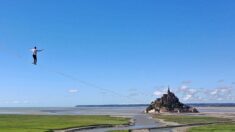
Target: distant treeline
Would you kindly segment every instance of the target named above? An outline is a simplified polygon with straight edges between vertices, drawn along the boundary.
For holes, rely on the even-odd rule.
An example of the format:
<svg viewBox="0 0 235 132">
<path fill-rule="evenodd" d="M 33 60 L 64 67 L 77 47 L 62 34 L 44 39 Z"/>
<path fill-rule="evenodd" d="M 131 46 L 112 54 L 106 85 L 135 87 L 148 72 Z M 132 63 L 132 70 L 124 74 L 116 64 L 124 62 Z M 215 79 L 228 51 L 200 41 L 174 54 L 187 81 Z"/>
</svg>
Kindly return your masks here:
<svg viewBox="0 0 235 132">
<path fill-rule="evenodd" d="M 186 103 L 186 105 L 189 105 L 195 107 L 235 107 L 235 103 Z M 150 105 L 148 104 L 111 104 L 107 105 L 78 105 L 75 107 L 146 107 Z"/>
<path fill-rule="evenodd" d="M 106 105 L 78 105 L 75 107 L 142 107 L 140 106 L 146 107 L 149 105 L 147 104 L 110 104 Z"/>
<path fill-rule="evenodd" d="M 196 107 L 235 107 L 235 103 L 188 103 L 187 105 L 193 106 Z"/>
</svg>

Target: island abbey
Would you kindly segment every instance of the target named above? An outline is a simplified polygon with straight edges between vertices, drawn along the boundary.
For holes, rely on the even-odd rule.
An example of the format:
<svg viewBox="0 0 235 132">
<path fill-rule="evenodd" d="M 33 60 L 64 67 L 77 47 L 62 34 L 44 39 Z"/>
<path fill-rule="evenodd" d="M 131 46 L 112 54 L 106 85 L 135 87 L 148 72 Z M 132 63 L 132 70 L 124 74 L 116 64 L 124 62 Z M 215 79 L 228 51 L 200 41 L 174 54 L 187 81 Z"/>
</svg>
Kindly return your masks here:
<svg viewBox="0 0 235 132">
<path fill-rule="evenodd" d="M 192 107 L 189 106 L 180 102 L 178 98 L 177 98 L 173 92 L 171 92 L 169 87 L 168 86 L 168 90 L 166 94 L 162 94 L 164 95 L 160 98 L 157 98 L 155 101 L 151 102 L 151 103 L 146 109 L 146 113 L 159 112 L 157 113 L 166 112 L 170 112 L 187 113 L 198 113 L 198 110 L 196 108 Z"/>
</svg>

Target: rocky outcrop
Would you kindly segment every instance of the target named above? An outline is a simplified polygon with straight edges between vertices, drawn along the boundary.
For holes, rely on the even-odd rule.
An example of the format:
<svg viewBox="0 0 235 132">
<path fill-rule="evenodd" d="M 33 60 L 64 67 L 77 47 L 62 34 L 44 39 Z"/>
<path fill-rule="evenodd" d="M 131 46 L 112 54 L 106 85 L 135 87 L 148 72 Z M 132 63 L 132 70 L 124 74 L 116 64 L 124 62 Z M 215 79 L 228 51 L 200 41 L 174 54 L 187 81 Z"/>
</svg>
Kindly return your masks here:
<svg viewBox="0 0 235 132">
<path fill-rule="evenodd" d="M 148 113 L 155 112 L 161 113 L 159 112 L 174 112 L 183 113 L 181 112 L 188 113 L 198 113 L 198 110 L 196 108 L 192 107 L 191 107 L 180 102 L 178 98 L 177 98 L 173 92 L 172 93 L 168 87 L 168 89 L 167 94 L 162 94 L 164 95 L 160 98 L 157 98 L 155 101 L 151 102 L 151 104 L 146 108 L 146 112 Z"/>
</svg>

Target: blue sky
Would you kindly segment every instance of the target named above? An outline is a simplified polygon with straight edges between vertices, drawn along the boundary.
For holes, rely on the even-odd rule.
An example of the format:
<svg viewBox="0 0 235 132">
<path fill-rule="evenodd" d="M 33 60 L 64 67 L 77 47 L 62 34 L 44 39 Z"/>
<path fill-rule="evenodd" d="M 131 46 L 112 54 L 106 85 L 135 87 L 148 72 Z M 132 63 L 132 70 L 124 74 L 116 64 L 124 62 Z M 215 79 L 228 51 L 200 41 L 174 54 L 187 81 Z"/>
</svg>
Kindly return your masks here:
<svg viewBox="0 0 235 132">
<path fill-rule="evenodd" d="M 235 25 L 235 12 L 233 0 L 222 1 L 218 0 L 181 0 L 177 1 L 133 0 L 64 0 L 59 1 L 53 0 L 26 0 L 16 1 L 0 0 L 0 58 L 1 62 L 0 75 L 0 106 L 73 106 L 79 104 L 117 104 L 140 103 L 148 103 L 165 92 L 168 85 L 183 102 L 235 102 L 235 81 L 235 51 Z M 35 46 L 45 51 L 39 53 L 37 66 L 32 65 L 32 57 L 29 49 Z M 58 73 L 66 74 L 73 77 L 64 76 Z M 79 80 L 85 81 L 85 84 Z"/>
</svg>

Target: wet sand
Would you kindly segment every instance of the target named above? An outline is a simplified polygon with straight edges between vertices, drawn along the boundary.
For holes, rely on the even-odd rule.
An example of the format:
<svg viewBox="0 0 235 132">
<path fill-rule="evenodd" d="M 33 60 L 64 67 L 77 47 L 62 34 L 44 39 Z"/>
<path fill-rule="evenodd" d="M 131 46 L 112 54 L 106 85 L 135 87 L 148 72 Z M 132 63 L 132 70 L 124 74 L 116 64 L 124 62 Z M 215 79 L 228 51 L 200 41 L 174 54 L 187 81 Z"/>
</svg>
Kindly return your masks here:
<svg viewBox="0 0 235 132">
<path fill-rule="evenodd" d="M 142 106 L 136 107 L 14 107 L 0 107 L 0 114 L 33 114 L 52 115 L 117 115 L 122 116 L 122 115 L 126 116 L 131 115 L 135 115 L 141 113 L 145 110 L 146 107 Z M 215 113 L 222 114 L 224 113 L 229 114 L 235 114 L 235 107 L 197 107 L 197 109 L 201 112 L 199 113 L 207 114 L 211 114 Z"/>
</svg>

